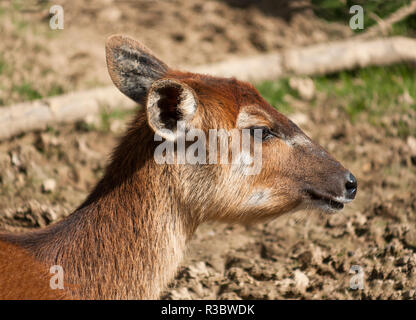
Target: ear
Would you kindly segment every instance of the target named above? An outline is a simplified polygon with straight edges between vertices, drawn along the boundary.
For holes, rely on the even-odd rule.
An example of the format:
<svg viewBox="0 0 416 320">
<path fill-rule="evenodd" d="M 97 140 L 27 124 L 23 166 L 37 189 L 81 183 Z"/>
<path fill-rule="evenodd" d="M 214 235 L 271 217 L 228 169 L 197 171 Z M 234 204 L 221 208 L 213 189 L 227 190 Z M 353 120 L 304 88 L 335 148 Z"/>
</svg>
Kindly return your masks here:
<svg viewBox="0 0 416 320">
<path fill-rule="evenodd" d="M 155 80 L 162 78 L 164 74 L 169 70 L 168 66 L 153 55 L 149 49 L 133 39 L 129 37 L 121 35 L 113 35 L 106 40 L 106 57 L 108 70 L 111 78 L 118 89 L 126 95 L 137 102 L 142 103 L 150 87 Z"/>
<path fill-rule="evenodd" d="M 191 121 L 196 111 L 198 103 L 196 94 L 192 88 L 185 84 L 179 81 L 171 79 L 163 79 L 154 82 L 149 91 L 147 98 L 146 106 L 148 121 L 151 128 L 160 136 L 170 141 L 176 141 L 179 132 L 184 133 L 185 129 L 189 129 Z M 178 128 L 178 122 L 182 127 Z"/>
</svg>

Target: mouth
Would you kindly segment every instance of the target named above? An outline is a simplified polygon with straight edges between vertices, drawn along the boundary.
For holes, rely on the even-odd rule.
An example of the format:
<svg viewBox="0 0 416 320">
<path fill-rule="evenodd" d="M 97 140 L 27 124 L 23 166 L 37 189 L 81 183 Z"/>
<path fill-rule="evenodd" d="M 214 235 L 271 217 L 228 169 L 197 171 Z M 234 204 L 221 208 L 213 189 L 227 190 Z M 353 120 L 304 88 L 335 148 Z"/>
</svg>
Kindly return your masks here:
<svg viewBox="0 0 416 320">
<path fill-rule="evenodd" d="M 352 201 L 352 200 L 344 198 L 345 197 L 334 197 L 330 195 L 322 193 L 312 190 L 308 190 L 306 191 L 307 193 L 309 198 L 314 204 L 316 206 L 325 211 L 338 211 L 344 208 L 344 204 Z"/>
</svg>

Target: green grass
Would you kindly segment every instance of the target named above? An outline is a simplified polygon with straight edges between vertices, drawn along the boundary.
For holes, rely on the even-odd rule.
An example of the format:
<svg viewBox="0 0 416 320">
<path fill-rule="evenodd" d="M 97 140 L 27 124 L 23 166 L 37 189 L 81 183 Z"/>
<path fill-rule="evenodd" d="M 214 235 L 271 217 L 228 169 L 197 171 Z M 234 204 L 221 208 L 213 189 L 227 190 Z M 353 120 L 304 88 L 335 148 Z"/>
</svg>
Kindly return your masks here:
<svg viewBox="0 0 416 320">
<path fill-rule="evenodd" d="M 338 73 L 314 78 L 315 85 L 318 91 L 326 92 L 327 95 L 336 99 L 338 104 L 346 111 L 352 121 L 354 121 L 358 115 L 364 112 L 370 116 L 370 120 L 375 117 L 381 116 L 389 111 L 399 111 L 404 112 L 410 108 L 416 110 L 416 69 L 409 65 L 401 64 L 388 67 L 372 67 L 350 71 L 345 71 Z M 399 98 L 407 92 L 413 100 L 413 103 L 405 103 Z"/>
<path fill-rule="evenodd" d="M 52 86 L 49 90 L 47 94 L 47 96 L 53 96 L 60 95 L 64 93 L 64 89 L 59 85 L 52 85 Z"/>
<path fill-rule="evenodd" d="M 125 110 L 117 109 L 110 111 L 106 111 L 104 108 L 104 110 L 101 114 L 101 129 L 107 132 L 110 128 L 112 118 L 113 119 L 122 119 L 122 120 L 131 115 L 136 111 L 132 110 Z"/>
<path fill-rule="evenodd" d="M 370 15 L 371 12 L 375 14 L 382 19 L 387 17 L 392 13 L 396 11 L 400 8 L 409 4 L 411 0 L 389 0 L 385 1 L 377 0 L 311 0 L 314 7 L 314 13 L 319 17 L 328 21 L 349 24 L 349 20 L 354 15 L 349 13 L 349 8 L 354 5 L 361 5 L 364 10 L 364 30 L 353 30 L 358 33 L 365 31 L 365 29 L 375 24 L 376 22 Z M 398 35 L 416 35 L 416 15 L 412 15 L 393 26 L 391 34 Z"/>
<path fill-rule="evenodd" d="M 22 9 L 23 7 L 23 1 L 21 0 L 13 0 L 11 1 L 13 10 L 18 11 Z"/>
<path fill-rule="evenodd" d="M 6 69 L 6 63 L 3 57 L 0 54 L 0 76 Z"/>
<path fill-rule="evenodd" d="M 59 85 L 52 85 L 52 87 L 48 90 L 44 96 L 36 89 L 33 86 L 30 82 L 24 82 L 23 84 L 19 85 L 13 85 L 12 90 L 18 94 L 24 101 L 30 101 L 43 98 L 45 96 L 47 97 L 59 95 L 64 93 L 64 89 Z M 0 75 L 2 70 L 1 60 L 0 61 Z"/>
<path fill-rule="evenodd" d="M 100 114 L 99 123 L 88 123 L 84 121 L 77 121 L 76 126 L 77 130 L 84 131 L 97 131 L 106 132 L 110 131 L 110 127 L 113 119 L 118 119 L 123 120 L 135 113 L 135 110 L 128 110 L 116 109 L 109 112 L 106 107 L 102 107 L 102 110 Z"/>
<path fill-rule="evenodd" d="M 42 96 L 37 90 L 33 88 L 32 84 L 28 82 L 24 82 L 23 84 L 14 86 L 13 89 L 13 91 L 17 92 L 18 94 L 26 100 L 30 100 L 29 101 L 42 98 Z"/>
</svg>

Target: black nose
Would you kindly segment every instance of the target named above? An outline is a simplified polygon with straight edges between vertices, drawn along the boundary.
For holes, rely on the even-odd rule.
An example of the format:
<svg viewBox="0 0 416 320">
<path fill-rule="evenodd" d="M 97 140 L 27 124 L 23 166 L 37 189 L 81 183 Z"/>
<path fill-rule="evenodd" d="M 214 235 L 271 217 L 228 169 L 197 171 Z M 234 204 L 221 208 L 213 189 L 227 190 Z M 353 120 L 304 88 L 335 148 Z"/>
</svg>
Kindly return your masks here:
<svg viewBox="0 0 416 320">
<path fill-rule="evenodd" d="M 346 189 L 346 194 L 347 198 L 352 199 L 354 199 L 357 191 L 357 181 L 353 174 L 349 172 L 348 174 L 347 172 L 347 181 L 345 185 Z"/>
</svg>

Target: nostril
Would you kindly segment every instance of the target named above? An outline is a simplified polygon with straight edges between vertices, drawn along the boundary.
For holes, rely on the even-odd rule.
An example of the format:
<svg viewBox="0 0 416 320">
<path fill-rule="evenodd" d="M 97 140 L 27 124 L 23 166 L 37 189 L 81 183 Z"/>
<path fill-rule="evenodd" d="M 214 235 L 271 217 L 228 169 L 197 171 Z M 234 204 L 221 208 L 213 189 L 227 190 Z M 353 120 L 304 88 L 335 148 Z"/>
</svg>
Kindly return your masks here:
<svg viewBox="0 0 416 320">
<path fill-rule="evenodd" d="M 349 173 L 347 176 L 346 188 L 349 189 L 356 188 L 357 186 L 357 181 L 355 177 L 352 173 Z"/>
<path fill-rule="evenodd" d="M 352 199 L 355 197 L 357 190 L 357 181 L 353 174 L 349 172 L 347 175 L 347 181 L 345 185 L 347 193 L 347 196 Z"/>
</svg>

